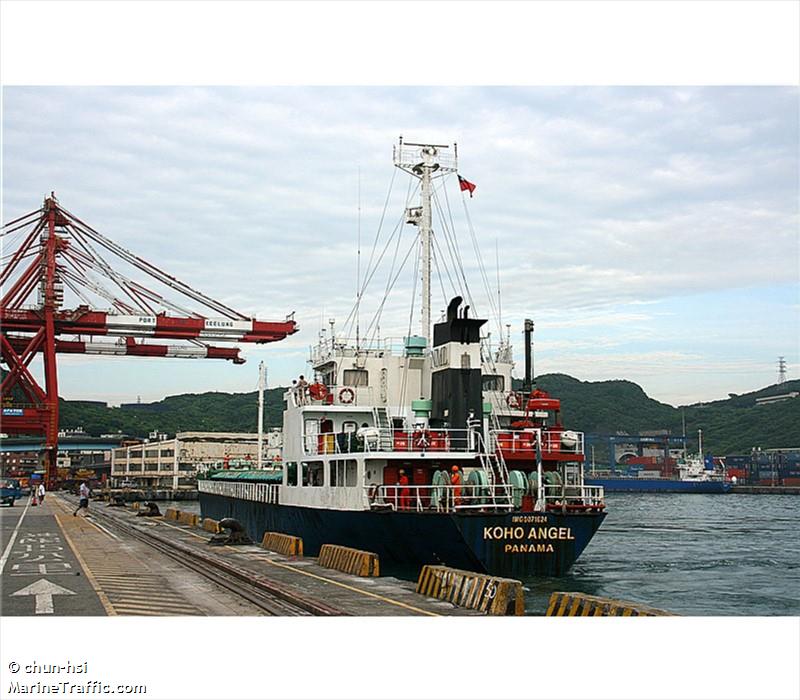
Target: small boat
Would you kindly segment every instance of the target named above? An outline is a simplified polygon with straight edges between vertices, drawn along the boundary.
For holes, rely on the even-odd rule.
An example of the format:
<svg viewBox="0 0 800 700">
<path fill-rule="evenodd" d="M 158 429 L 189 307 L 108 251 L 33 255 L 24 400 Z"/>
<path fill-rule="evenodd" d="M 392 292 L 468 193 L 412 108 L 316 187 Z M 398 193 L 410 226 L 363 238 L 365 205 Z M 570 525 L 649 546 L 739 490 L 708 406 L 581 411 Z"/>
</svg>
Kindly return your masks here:
<svg viewBox="0 0 800 700">
<path fill-rule="evenodd" d="M 415 179 L 420 193 L 419 205 L 406 208 L 403 220 L 419 230 L 411 248 L 419 251 L 422 300 L 418 311 L 419 332 L 392 339 L 340 332 L 333 322 L 310 351 L 311 382 L 303 378 L 284 394 L 282 466 L 279 476 L 267 470 L 219 471 L 198 479 L 199 497 L 204 517 L 238 519 L 257 542 L 268 531 L 301 536 L 306 554 L 314 556 L 325 542 L 378 553 L 382 571 L 415 578 L 423 564 L 436 564 L 516 578 L 564 574 L 580 556 L 606 516 L 603 488 L 584 481 L 584 435 L 561 426 L 560 401 L 532 387 L 531 321 L 525 321 L 526 373 L 522 391 L 513 391 L 510 332 L 493 348 L 483 318 L 476 317 L 461 294 L 448 299 L 443 317 L 431 323 L 432 211 L 442 209 L 435 200 L 434 181 L 457 173 L 456 146 L 404 143 L 402 139 L 394 152 L 394 165 Z M 454 182 L 471 194 L 475 186 L 460 177 Z"/>
</svg>

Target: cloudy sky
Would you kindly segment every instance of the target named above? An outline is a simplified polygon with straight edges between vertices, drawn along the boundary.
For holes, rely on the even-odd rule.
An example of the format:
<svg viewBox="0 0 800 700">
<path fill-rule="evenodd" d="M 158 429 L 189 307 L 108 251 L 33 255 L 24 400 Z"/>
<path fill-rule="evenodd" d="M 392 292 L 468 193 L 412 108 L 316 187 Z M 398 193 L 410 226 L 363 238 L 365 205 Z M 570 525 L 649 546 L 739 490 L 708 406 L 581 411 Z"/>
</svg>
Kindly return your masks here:
<svg viewBox="0 0 800 700">
<path fill-rule="evenodd" d="M 279 344 L 243 348 L 247 365 L 209 361 L 92 359 L 74 356 L 61 359 L 61 396 L 118 402 L 159 399 L 173 393 L 252 390 L 259 360 L 267 361 L 272 386 L 305 372 L 309 346 L 330 317 L 343 328 L 356 296 L 360 230 L 362 275 L 373 246 L 389 249 L 361 304 L 361 327 L 369 325 L 381 300 L 395 249 L 402 260 L 416 231 L 407 225 L 392 239 L 408 195 L 408 177 L 392 167 L 392 147 L 401 133 L 407 140 L 458 144 L 459 172 L 477 185 L 473 199 L 463 196 L 453 178 L 440 182 L 439 201 L 449 211 L 477 312 L 490 315 L 499 270 L 503 324 L 510 324 L 517 357 L 521 361 L 521 321 L 535 319 L 536 373 L 564 372 L 583 380 L 627 379 L 640 383 L 650 396 L 674 405 L 718 398 L 775 383 L 778 356 L 785 356 L 792 378 L 800 368 L 798 277 L 798 89 L 789 87 L 519 88 L 300 88 L 86 88 L 4 87 L 3 218 L 5 222 L 38 207 L 44 194 L 54 189 L 62 204 L 105 235 L 202 291 L 239 310 L 269 321 L 295 311 L 302 332 Z M 379 320 L 382 335 L 400 336 L 407 332 L 415 286 L 412 253 Z M 434 273 L 434 313 L 452 291 L 444 225 L 434 218 L 441 265 Z M 479 242 L 491 288 L 483 286 L 470 231 Z M 496 319 L 488 327 L 498 337 Z"/>
</svg>

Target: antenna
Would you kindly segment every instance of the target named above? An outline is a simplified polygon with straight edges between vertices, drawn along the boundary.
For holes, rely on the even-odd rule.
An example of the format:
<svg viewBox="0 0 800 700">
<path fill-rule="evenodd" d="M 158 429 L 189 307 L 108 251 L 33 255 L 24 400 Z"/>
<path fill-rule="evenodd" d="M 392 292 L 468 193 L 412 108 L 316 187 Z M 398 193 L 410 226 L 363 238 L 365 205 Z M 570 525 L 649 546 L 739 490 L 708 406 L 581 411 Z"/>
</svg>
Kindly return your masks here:
<svg viewBox="0 0 800 700">
<path fill-rule="evenodd" d="M 266 387 L 266 365 L 262 360 L 259 364 L 258 397 L 258 434 L 257 457 L 257 468 L 262 470 L 263 460 L 263 422 L 264 400 L 264 391 Z"/>
<path fill-rule="evenodd" d="M 780 356 L 778 359 L 778 384 L 781 385 L 785 384 L 787 380 L 786 371 L 786 362 L 784 356 Z"/>
<path fill-rule="evenodd" d="M 358 199 L 357 206 L 358 217 L 357 218 L 357 234 L 358 238 L 357 257 L 357 291 L 356 314 L 356 350 L 358 351 L 360 347 L 360 310 L 361 288 L 360 278 L 361 258 L 361 170 L 359 165 L 358 170 L 358 180 L 357 195 Z"/>
<path fill-rule="evenodd" d="M 432 229 L 431 200 L 432 195 L 431 182 L 434 176 L 441 177 L 448 173 L 457 172 L 457 162 L 455 144 L 452 153 L 447 153 L 449 145 L 404 142 L 401 136 L 393 154 L 395 166 L 420 179 L 420 207 L 409 207 L 406 211 L 406 222 L 418 226 L 420 241 L 420 263 L 422 283 L 421 326 L 421 334 L 426 340 L 429 348 L 431 343 L 431 291 L 430 287 L 431 275 L 431 240 L 433 233 Z"/>
<path fill-rule="evenodd" d="M 502 308 L 501 297 L 500 278 L 499 255 L 499 247 L 497 236 L 495 240 L 496 256 L 496 267 L 497 287 L 498 309 L 498 324 L 502 332 Z"/>
</svg>

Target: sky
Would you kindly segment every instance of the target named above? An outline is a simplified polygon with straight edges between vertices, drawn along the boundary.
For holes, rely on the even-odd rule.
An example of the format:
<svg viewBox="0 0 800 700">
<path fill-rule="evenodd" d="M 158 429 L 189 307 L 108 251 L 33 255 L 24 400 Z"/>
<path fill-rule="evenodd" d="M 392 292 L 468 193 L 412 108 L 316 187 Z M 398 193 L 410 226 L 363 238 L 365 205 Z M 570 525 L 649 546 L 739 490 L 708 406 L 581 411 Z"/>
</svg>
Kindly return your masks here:
<svg viewBox="0 0 800 700">
<path fill-rule="evenodd" d="M 584 381 L 626 379 L 639 383 L 651 397 L 675 405 L 715 399 L 776 383 L 778 356 L 785 356 L 790 379 L 800 367 L 798 276 L 798 89 L 793 87 L 152 87 L 4 87 L 3 221 L 37 208 L 44 194 L 54 189 L 62 205 L 118 243 L 198 289 L 249 315 L 270 321 L 294 312 L 301 332 L 277 344 L 242 347 L 246 365 L 209 361 L 60 357 L 60 394 L 66 398 L 120 402 L 156 400 L 175 393 L 253 390 L 260 360 L 267 362 L 270 386 L 283 384 L 307 370 L 308 347 L 333 317 L 343 333 L 371 252 L 392 242 L 363 297 L 359 317 L 363 335 L 383 297 L 397 238 L 391 238 L 406 206 L 410 177 L 392 167 L 392 149 L 401 134 L 408 141 L 458 145 L 459 173 L 478 186 L 470 199 L 452 177 L 437 182 L 437 203 L 448 215 L 433 218 L 439 253 L 433 276 L 433 316 L 461 286 L 449 283 L 456 275 L 447 245 L 458 246 L 477 314 L 488 317 L 496 310 L 498 278 L 503 317 L 486 325 L 495 339 L 509 323 L 520 375 L 523 318 L 535 319 L 535 373 L 564 372 Z M 419 292 L 412 251 L 391 292 L 379 321 L 382 336 L 400 337 L 408 333 L 412 301 L 416 299 L 412 332 L 418 332 Z M 416 228 L 401 225 L 399 259 L 410 249 Z M 488 285 L 483 284 L 471 236 L 478 241 Z"/>
</svg>

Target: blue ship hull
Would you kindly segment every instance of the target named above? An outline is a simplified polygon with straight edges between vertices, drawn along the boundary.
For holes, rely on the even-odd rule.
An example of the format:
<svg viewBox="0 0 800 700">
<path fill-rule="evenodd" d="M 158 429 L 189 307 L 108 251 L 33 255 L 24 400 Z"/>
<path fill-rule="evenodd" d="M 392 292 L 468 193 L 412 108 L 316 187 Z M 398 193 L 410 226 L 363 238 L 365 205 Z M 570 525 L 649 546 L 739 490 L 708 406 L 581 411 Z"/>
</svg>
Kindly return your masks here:
<svg viewBox="0 0 800 700">
<path fill-rule="evenodd" d="M 729 493 L 732 487 L 730 483 L 719 481 L 685 481 L 669 479 L 651 479 L 632 477 L 605 477 L 601 478 L 584 478 L 587 485 L 603 486 L 606 493 L 611 492 L 650 493 L 656 492 L 673 493 L 714 494 Z"/>
<path fill-rule="evenodd" d="M 374 552 L 380 556 L 381 572 L 405 578 L 415 578 L 424 564 L 443 564 L 451 567 L 521 579 L 537 576 L 556 576 L 565 574 L 586 547 L 605 517 L 603 512 L 562 513 L 456 514 L 430 512 L 350 511 L 271 504 L 200 492 L 200 503 L 203 516 L 218 519 L 231 516 L 241 522 L 253 540 L 260 542 L 265 531 L 280 532 L 302 537 L 305 555 L 317 556 L 323 543 L 337 544 Z"/>
</svg>

